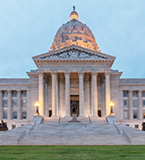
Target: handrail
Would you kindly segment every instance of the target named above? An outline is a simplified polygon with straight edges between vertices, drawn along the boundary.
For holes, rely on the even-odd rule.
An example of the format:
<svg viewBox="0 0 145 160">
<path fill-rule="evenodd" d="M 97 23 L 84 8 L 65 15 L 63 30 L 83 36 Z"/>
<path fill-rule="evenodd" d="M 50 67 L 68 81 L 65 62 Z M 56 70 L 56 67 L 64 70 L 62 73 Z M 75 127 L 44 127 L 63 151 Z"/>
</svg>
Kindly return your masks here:
<svg viewBox="0 0 145 160">
<path fill-rule="evenodd" d="M 125 132 L 126 131 L 123 131 L 123 135 L 129 143 L 131 143 L 131 139 L 129 137 Z"/>
<path fill-rule="evenodd" d="M 59 117 L 58 124 L 60 124 L 61 116 L 61 114 Z"/>
<path fill-rule="evenodd" d="M 114 123 L 114 125 L 116 129 L 118 132 L 118 134 L 122 134 L 121 133 L 116 123 Z"/>
<path fill-rule="evenodd" d="M 17 140 L 17 144 L 19 144 L 26 134 L 26 130 L 25 132 L 24 130 Z"/>
<path fill-rule="evenodd" d="M 30 129 L 28 134 L 30 134 L 30 133 L 33 129 L 36 123 L 35 121 L 34 125 L 32 125 Z"/>
</svg>

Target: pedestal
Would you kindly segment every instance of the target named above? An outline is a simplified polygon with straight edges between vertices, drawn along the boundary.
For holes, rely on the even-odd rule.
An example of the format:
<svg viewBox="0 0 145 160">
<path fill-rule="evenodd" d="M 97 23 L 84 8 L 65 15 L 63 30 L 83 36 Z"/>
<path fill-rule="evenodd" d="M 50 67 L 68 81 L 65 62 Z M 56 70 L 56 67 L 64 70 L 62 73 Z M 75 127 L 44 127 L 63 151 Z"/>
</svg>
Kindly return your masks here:
<svg viewBox="0 0 145 160">
<path fill-rule="evenodd" d="M 72 120 L 68 122 L 81 122 L 77 120 L 77 114 L 72 114 Z"/>
<path fill-rule="evenodd" d="M 108 115 L 107 118 L 108 123 L 111 124 L 115 124 L 116 122 L 116 116 L 114 115 Z"/>
<path fill-rule="evenodd" d="M 43 119 L 44 118 L 40 115 L 35 115 L 33 116 L 34 124 L 41 124 Z"/>
</svg>

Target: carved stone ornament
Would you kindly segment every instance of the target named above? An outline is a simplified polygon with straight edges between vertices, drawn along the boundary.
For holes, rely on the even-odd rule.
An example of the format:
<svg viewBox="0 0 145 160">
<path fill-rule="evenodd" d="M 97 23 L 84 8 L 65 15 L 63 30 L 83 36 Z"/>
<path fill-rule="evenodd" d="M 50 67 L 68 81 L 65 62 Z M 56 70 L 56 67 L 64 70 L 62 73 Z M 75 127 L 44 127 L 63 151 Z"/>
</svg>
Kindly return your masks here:
<svg viewBox="0 0 145 160">
<path fill-rule="evenodd" d="M 73 50 L 69 50 L 71 51 L 62 52 L 64 53 L 59 53 L 51 55 L 47 55 L 47 56 L 40 57 L 40 59 L 51 60 L 59 60 L 64 59 L 69 60 L 74 59 L 72 60 L 79 59 L 77 60 L 81 59 L 94 60 L 108 59 L 108 57 L 102 56 L 97 54 L 87 53 L 81 51 Z"/>
</svg>

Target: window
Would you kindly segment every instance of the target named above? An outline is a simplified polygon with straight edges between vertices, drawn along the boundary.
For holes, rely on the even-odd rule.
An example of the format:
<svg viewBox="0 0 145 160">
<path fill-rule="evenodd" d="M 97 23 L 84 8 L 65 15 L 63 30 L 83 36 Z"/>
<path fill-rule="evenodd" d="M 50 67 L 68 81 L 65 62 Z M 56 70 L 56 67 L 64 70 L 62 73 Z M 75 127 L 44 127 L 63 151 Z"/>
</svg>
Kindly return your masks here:
<svg viewBox="0 0 145 160">
<path fill-rule="evenodd" d="M 143 106 L 141 107 L 145 108 L 145 100 L 143 100 L 142 103 Z"/>
<path fill-rule="evenodd" d="M 145 110 L 143 110 L 143 119 L 145 119 Z"/>
<path fill-rule="evenodd" d="M 8 92 L 6 91 L 3 92 L 3 97 L 6 98 L 4 97 L 8 97 Z"/>
<path fill-rule="evenodd" d="M 124 110 L 123 113 L 123 117 L 124 119 L 128 119 L 128 110 Z"/>
<path fill-rule="evenodd" d="M 133 107 L 137 107 L 137 100 L 134 100 L 132 101 L 133 105 L 132 103 Z"/>
<path fill-rule="evenodd" d="M 17 97 L 17 93 L 18 92 L 14 91 L 13 90 L 12 97 Z"/>
<path fill-rule="evenodd" d="M 139 125 L 136 124 L 135 127 L 137 130 L 139 127 Z"/>
<path fill-rule="evenodd" d="M 13 100 L 12 103 L 13 101 L 13 107 L 17 107 L 17 100 Z"/>
<path fill-rule="evenodd" d="M 16 125 L 12 125 L 12 129 L 16 128 Z"/>
<path fill-rule="evenodd" d="M 27 92 L 26 91 L 22 91 L 22 97 L 27 97 Z"/>
<path fill-rule="evenodd" d="M 4 110 L 3 115 L 3 119 L 7 119 L 7 111 Z"/>
<path fill-rule="evenodd" d="M 8 107 L 8 101 L 7 100 L 3 100 L 3 107 Z"/>
<path fill-rule="evenodd" d="M 138 114 L 137 110 L 133 110 L 133 117 L 134 119 L 138 118 L 137 114 Z"/>
<path fill-rule="evenodd" d="M 15 112 L 17 111 L 13 112 L 13 119 L 17 119 L 17 112 Z"/>
<path fill-rule="evenodd" d="M 128 105 L 128 101 L 127 100 L 123 100 L 124 106 L 125 107 L 129 106 Z"/>
<path fill-rule="evenodd" d="M 132 93 L 132 97 L 137 97 L 138 96 L 137 91 L 133 91 Z"/>
<path fill-rule="evenodd" d="M 123 91 L 123 97 L 128 97 L 128 91 Z"/>
<path fill-rule="evenodd" d="M 26 119 L 27 117 L 27 112 L 22 112 L 22 119 Z"/>
<path fill-rule="evenodd" d="M 27 100 L 22 100 L 22 107 L 27 107 Z"/>
<path fill-rule="evenodd" d="M 145 97 L 145 91 L 142 92 L 142 97 Z"/>
</svg>

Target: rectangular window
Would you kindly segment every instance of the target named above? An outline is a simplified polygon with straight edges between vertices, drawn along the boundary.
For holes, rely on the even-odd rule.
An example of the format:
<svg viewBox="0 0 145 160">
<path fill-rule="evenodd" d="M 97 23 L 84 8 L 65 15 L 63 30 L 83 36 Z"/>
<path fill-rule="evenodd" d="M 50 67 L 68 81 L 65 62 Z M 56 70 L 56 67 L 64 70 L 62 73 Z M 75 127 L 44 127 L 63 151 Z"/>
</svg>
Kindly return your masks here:
<svg viewBox="0 0 145 160">
<path fill-rule="evenodd" d="M 142 97 L 145 97 L 145 91 L 142 92 Z"/>
<path fill-rule="evenodd" d="M 4 110 L 3 113 L 3 119 L 7 119 L 7 111 Z"/>
<path fill-rule="evenodd" d="M 138 96 L 137 91 L 133 91 L 132 93 L 132 97 L 137 97 Z"/>
<path fill-rule="evenodd" d="M 128 97 L 128 91 L 123 91 L 123 97 Z"/>
<path fill-rule="evenodd" d="M 124 110 L 123 113 L 123 117 L 124 119 L 128 119 L 128 110 Z"/>
<path fill-rule="evenodd" d="M 133 119 L 137 119 L 138 118 L 138 114 L 137 110 L 133 110 Z"/>
<path fill-rule="evenodd" d="M 8 100 L 3 100 L 3 107 L 8 107 Z"/>
<path fill-rule="evenodd" d="M 145 100 L 143 100 L 142 103 L 143 106 L 141 107 L 145 108 Z"/>
<path fill-rule="evenodd" d="M 145 119 L 145 110 L 143 110 L 143 119 Z"/>
<path fill-rule="evenodd" d="M 17 91 L 13 91 L 12 93 L 12 97 L 17 97 Z"/>
<path fill-rule="evenodd" d="M 6 91 L 3 92 L 3 96 L 4 98 L 8 97 L 8 92 Z"/>
<path fill-rule="evenodd" d="M 13 107 L 17 107 L 17 100 L 13 100 L 12 103 L 13 101 Z"/>
<path fill-rule="evenodd" d="M 137 100 L 134 100 L 132 101 L 133 105 L 132 103 L 133 107 L 137 107 Z"/>
<path fill-rule="evenodd" d="M 137 130 L 139 127 L 139 125 L 136 124 L 135 127 Z"/>
<path fill-rule="evenodd" d="M 27 92 L 26 91 L 22 91 L 22 97 L 27 97 Z"/>
<path fill-rule="evenodd" d="M 27 100 L 22 100 L 22 107 L 27 107 Z"/>
<path fill-rule="evenodd" d="M 16 125 L 12 125 L 12 129 L 16 128 Z"/>
<path fill-rule="evenodd" d="M 128 107 L 128 101 L 127 100 L 123 100 L 124 106 L 124 107 Z"/>
</svg>

